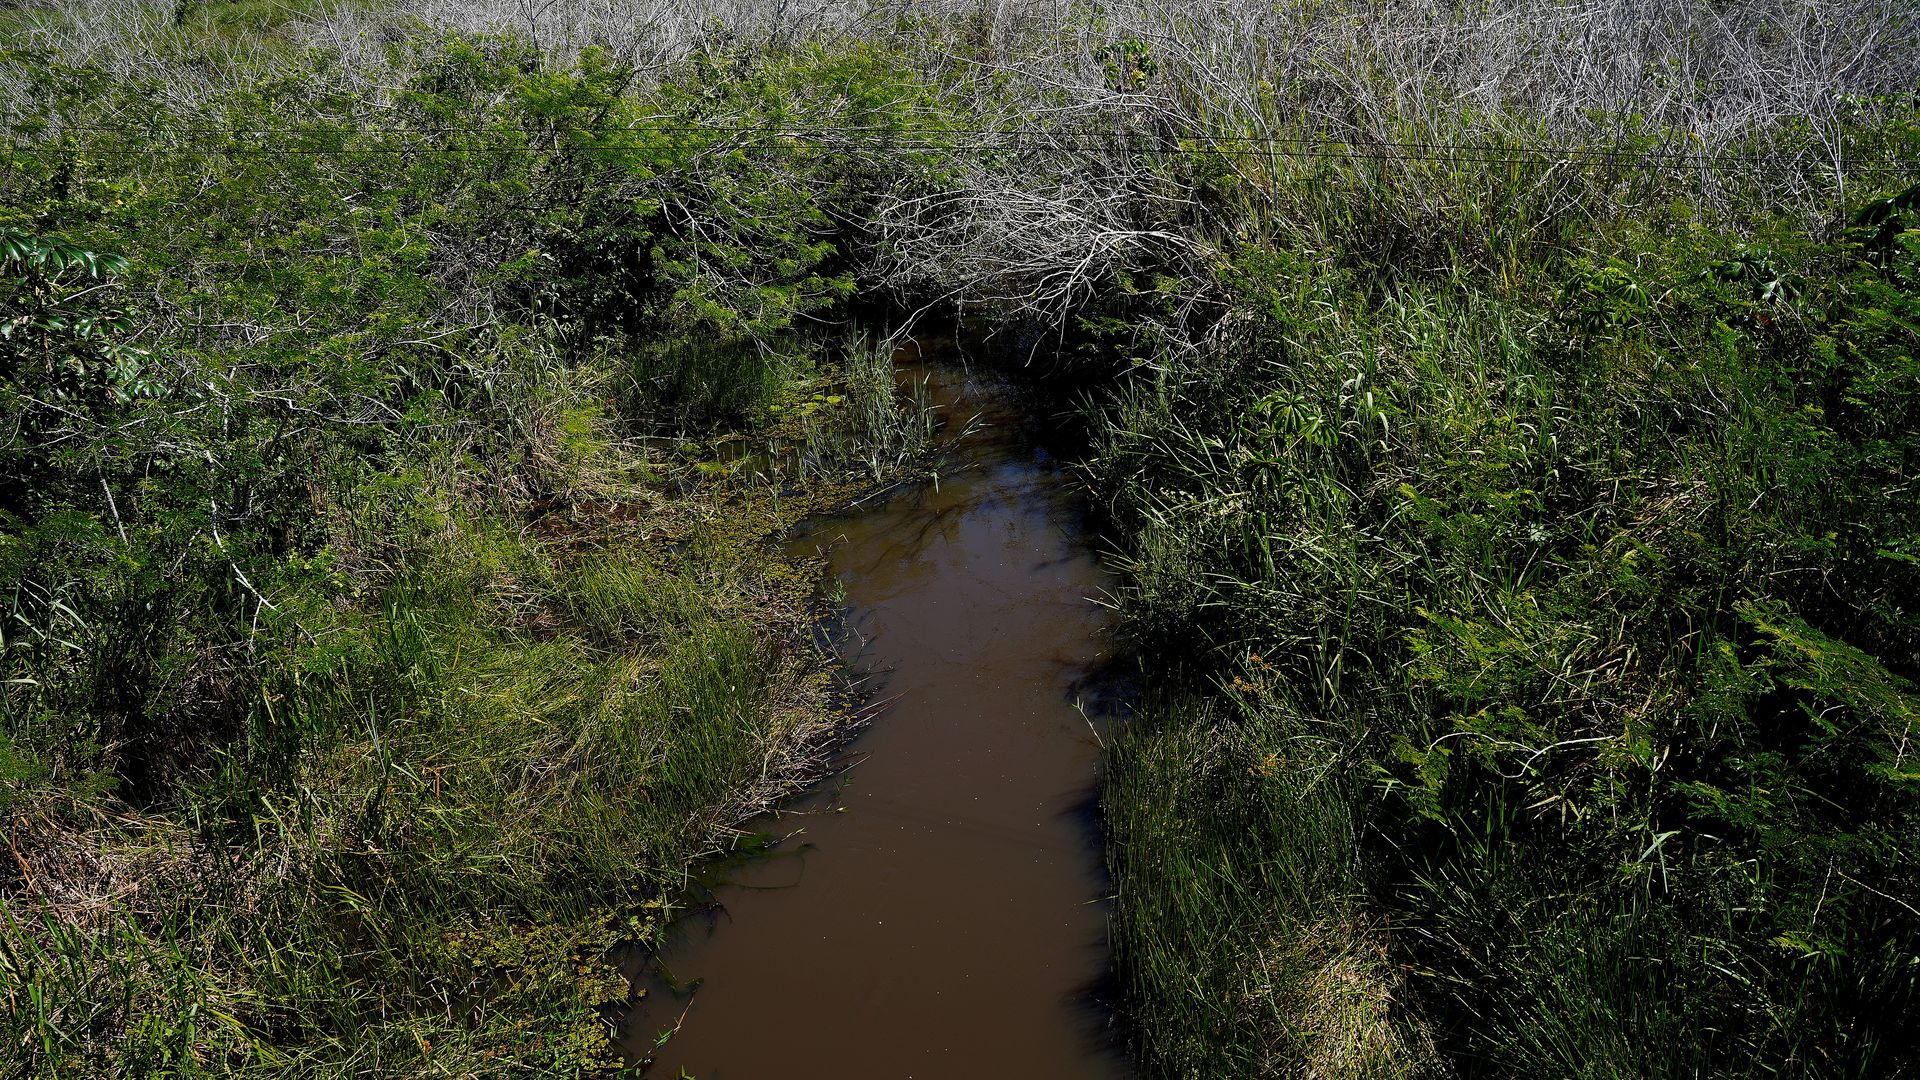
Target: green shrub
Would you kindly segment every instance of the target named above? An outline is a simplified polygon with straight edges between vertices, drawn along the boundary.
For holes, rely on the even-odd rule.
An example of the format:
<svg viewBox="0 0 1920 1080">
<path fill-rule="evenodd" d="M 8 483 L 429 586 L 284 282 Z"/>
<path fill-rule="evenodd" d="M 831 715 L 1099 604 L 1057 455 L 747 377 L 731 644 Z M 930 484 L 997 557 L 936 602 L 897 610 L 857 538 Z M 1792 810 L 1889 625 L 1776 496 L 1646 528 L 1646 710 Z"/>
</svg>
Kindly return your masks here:
<svg viewBox="0 0 1920 1080">
<path fill-rule="evenodd" d="M 1224 1021 L 1261 949 L 1239 927 L 1277 927 L 1283 955 L 1312 955 L 1328 924 L 1374 928 L 1388 955 L 1400 1038 L 1471 1074 L 1530 1076 L 1889 1075 L 1915 1063 L 1899 1017 L 1916 1005 L 1920 918 L 1909 905 L 1920 802 L 1910 748 L 1920 707 L 1912 483 L 1917 460 L 1912 193 L 1874 203 L 1844 240 L 1821 244 L 1778 229 L 1760 247 L 1692 230 L 1593 237 L 1595 249 L 1541 261 L 1503 288 L 1472 275 L 1370 295 L 1353 271 L 1282 256 L 1243 256 L 1230 281 L 1244 317 L 1218 349 L 1143 365 L 1104 421 L 1093 474 L 1129 544 L 1127 622 L 1147 655 L 1187 652 L 1218 707 L 1183 707 L 1121 738 L 1111 766 L 1123 944 L 1148 1042 L 1168 1075 L 1250 1074 L 1259 1060 L 1305 1076 L 1296 1004 L 1263 1023 Z M 1263 743 L 1290 766 L 1347 781 L 1320 789 L 1341 811 L 1303 815 L 1286 790 L 1177 795 L 1217 771 L 1211 753 L 1189 748 L 1148 769 L 1142 746 Z M 1287 874 L 1330 849 L 1344 853 L 1350 881 L 1295 894 L 1234 884 Z M 1130 847 L 1140 840 L 1174 867 L 1199 857 L 1219 869 L 1178 880 Z M 1297 969 L 1265 993 L 1271 1009 L 1311 981 Z M 1311 823 L 1349 820 L 1351 840 Z M 1219 1002 L 1221 1020 L 1201 1020 L 1197 1002 Z M 1171 935 L 1211 927 L 1204 944 Z"/>
</svg>

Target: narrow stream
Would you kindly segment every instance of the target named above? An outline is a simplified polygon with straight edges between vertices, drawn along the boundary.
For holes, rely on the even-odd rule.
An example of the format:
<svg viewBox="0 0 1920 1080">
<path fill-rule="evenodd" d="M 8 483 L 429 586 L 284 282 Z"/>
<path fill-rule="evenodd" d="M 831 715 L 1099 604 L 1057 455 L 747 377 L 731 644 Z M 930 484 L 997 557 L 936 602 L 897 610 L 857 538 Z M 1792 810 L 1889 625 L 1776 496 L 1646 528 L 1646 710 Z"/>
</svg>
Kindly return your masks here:
<svg viewBox="0 0 1920 1080">
<path fill-rule="evenodd" d="M 939 482 L 854 514 L 820 520 L 793 542 L 801 551 L 827 550 L 863 647 L 853 659 L 891 703 L 847 748 L 848 766 L 820 790 L 746 828 L 787 838 L 769 853 L 729 870 L 710 913 L 685 919 L 662 958 L 681 990 L 655 983 L 629 1030 L 627 1052 L 655 1058 L 650 1078 L 713 1080 L 981 1080 L 1120 1080 L 1131 1075 L 1097 991 L 1108 969 L 1106 888 L 1091 812 L 1099 750 L 1090 720 L 1075 707 L 1103 650 L 1103 611 L 1089 600 L 1105 583 L 1082 528 L 1070 485 L 1011 385 L 950 360 L 922 361 L 913 345 L 899 358 L 903 377 L 927 380 L 950 444 Z M 658 1035 L 679 1030 L 655 1051 Z"/>
</svg>

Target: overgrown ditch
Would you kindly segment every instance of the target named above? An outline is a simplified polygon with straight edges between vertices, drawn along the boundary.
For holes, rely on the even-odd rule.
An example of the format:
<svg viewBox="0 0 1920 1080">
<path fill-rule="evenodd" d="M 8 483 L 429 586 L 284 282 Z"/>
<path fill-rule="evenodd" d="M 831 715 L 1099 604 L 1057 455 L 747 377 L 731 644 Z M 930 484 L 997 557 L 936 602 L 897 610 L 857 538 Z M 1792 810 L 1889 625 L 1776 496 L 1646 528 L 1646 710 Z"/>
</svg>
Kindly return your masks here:
<svg viewBox="0 0 1920 1080">
<path fill-rule="evenodd" d="M 602 958 L 617 940 L 653 940 L 690 866 L 813 770 L 838 722 L 811 630 L 817 554 L 768 546 L 794 523 L 915 471 L 927 430 L 895 394 L 889 357 L 826 338 L 866 304 L 934 303 L 1048 329 L 1024 343 L 1095 394 L 1077 464 L 1111 542 L 1114 645 L 1143 661 L 1139 712 L 1102 740 L 1105 866 L 1062 847 L 1038 896 L 1112 894 L 1116 980 L 1138 1068 L 1171 1077 L 1876 1077 L 1920 1071 L 1920 614 L 1920 21 L 1893 0 L 1656 0 L 1610 5 L 917 0 L 906 3 L 32 0 L 0 21 L 0 840 L 0 1074 L 64 1077 L 609 1075 L 624 1060 L 605 1024 L 630 987 Z M 814 894 L 722 886 L 712 945 L 668 945 L 674 1053 L 706 1053 L 709 1006 L 765 978 L 792 1012 L 866 985 L 891 1010 L 909 997 L 830 958 L 723 980 L 732 954 Z M 1032 532 L 1020 499 L 909 483 L 874 517 L 936 505 L 915 558 L 852 575 L 907 578 L 970 546 L 980 515 Z M 819 846 L 747 870 L 838 865 L 837 831 L 895 819 L 859 803 L 904 753 L 855 761 L 844 792 L 775 821 Z M 1020 1016 L 1046 1069 L 1069 1044 L 1064 974 Z M 923 876 L 987 896 L 986 854 L 954 838 Z M 898 1061 L 872 1047 L 786 1046 L 778 1073 Z M 915 726 L 914 693 L 860 747 Z M 941 484 L 987 483 L 1005 463 L 942 475 Z"/>
</svg>

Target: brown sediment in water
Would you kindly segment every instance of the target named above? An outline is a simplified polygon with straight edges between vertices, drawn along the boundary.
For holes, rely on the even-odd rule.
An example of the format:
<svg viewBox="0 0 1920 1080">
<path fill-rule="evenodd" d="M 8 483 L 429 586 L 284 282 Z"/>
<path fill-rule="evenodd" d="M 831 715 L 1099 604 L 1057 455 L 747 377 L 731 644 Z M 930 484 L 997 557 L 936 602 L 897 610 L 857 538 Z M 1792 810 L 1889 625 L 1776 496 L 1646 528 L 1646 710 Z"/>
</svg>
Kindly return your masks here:
<svg viewBox="0 0 1920 1080">
<path fill-rule="evenodd" d="M 1093 991 L 1108 971 L 1106 883 L 1089 813 L 1099 753 L 1094 730 L 1074 699 L 1102 655 L 1103 610 L 1089 600 L 1105 585 L 1061 465 L 1034 440 L 1010 387 L 957 364 L 902 360 L 907 375 L 927 379 L 951 435 L 977 416 L 975 431 L 952 445 L 939 481 L 867 510 L 817 521 L 795 545 L 826 550 L 854 620 L 858 669 L 872 671 L 891 706 L 847 748 L 853 764 L 816 792 L 746 827 L 788 838 L 769 854 L 729 869 L 708 913 L 682 921 L 660 958 L 681 990 L 657 980 L 626 1029 L 628 1053 L 655 1059 L 649 1076 L 706 1080 L 1032 1078 L 1111 1080 L 1131 1075 Z"/>
</svg>

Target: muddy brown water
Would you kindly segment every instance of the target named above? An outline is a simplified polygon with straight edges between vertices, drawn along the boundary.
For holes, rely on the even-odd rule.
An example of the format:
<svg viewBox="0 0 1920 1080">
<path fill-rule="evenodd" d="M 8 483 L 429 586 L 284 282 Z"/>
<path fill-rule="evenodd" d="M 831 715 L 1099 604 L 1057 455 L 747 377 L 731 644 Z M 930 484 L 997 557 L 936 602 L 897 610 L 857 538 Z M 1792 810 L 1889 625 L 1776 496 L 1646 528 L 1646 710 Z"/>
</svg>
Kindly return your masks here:
<svg viewBox="0 0 1920 1080">
<path fill-rule="evenodd" d="M 1102 659 L 1104 612 L 1093 600 L 1107 583 L 1089 546 L 1069 482 L 1013 388 L 951 354 L 922 360 L 912 346 L 899 360 L 904 378 L 923 379 L 945 418 L 946 457 L 938 480 L 868 509 L 816 521 L 793 544 L 827 552 L 852 622 L 851 661 L 889 705 L 847 746 L 842 769 L 819 788 L 745 828 L 784 839 L 766 853 L 728 865 L 706 911 L 681 921 L 661 955 L 671 981 L 656 980 L 625 1030 L 626 1050 L 636 1059 L 653 1058 L 649 1078 L 880 1080 L 1123 1080 L 1131 1075 L 1099 989 L 1109 969 L 1106 888 L 1091 811 L 1099 752 L 1090 678 Z"/>
</svg>

